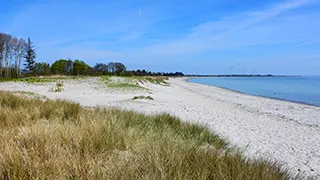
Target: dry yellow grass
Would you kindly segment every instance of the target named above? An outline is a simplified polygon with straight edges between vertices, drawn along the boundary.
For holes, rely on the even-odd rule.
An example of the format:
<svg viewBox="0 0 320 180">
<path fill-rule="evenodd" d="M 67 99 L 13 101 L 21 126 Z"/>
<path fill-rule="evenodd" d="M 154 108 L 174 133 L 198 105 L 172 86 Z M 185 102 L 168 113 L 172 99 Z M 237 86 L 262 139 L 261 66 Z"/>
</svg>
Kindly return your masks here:
<svg viewBox="0 0 320 180">
<path fill-rule="evenodd" d="M 0 92 L 0 173 L 2 179 L 271 179 L 289 179 L 288 173 L 280 169 L 276 164 L 260 160 L 245 160 L 237 150 L 229 147 L 225 141 L 212 133 L 207 129 L 193 124 L 183 123 L 176 118 L 166 114 L 151 116 L 147 116 L 133 112 L 102 108 L 86 109 L 77 104 L 60 100 L 56 101 L 23 98 L 6 92 Z"/>
</svg>

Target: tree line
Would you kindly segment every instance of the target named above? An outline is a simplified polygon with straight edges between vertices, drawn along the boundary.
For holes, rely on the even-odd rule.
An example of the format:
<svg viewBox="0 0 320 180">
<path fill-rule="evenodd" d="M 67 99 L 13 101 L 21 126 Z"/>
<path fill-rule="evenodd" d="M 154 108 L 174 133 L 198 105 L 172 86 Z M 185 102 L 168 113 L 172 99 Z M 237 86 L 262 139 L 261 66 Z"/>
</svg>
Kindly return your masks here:
<svg viewBox="0 0 320 180">
<path fill-rule="evenodd" d="M 24 58 L 26 52 L 27 42 L 22 38 L 18 38 L 8 34 L 2 33 L 0 33 L 0 77 L 20 77 L 21 75 L 21 71 L 20 69 L 22 61 Z"/>
<path fill-rule="evenodd" d="M 43 66 L 49 67 L 47 68 L 37 68 L 35 69 L 39 69 L 38 74 L 39 75 L 47 75 L 54 74 L 67 75 L 71 75 L 75 76 L 82 75 L 96 76 L 105 75 L 130 76 L 183 76 L 185 75 L 181 72 L 168 73 L 166 72 L 154 72 L 143 70 L 127 70 L 127 68 L 123 63 L 117 62 L 110 62 L 106 64 L 104 63 L 98 63 L 93 67 L 90 66 L 83 61 L 77 60 L 71 61 L 73 60 L 67 59 L 61 59 L 56 61 L 52 64 L 50 69 L 48 64 L 43 63 Z"/>
<path fill-rule="evenodd" d="M 90 66 L 83 61 L 79 60 L 64 59 L 60 59 L 56 61 L 51 65 L 45 62 L 36 62 L 35 60 L 37 56 L 33 42 L 29 38 L 26 40 L 22 38 L 18 38 L 14 36 L 4 33 L 0 33 L 0 78 L 16 78 L 30 76 L 40 76 L 57 75 L 70 75 L 74 76 L 85 75 L 93 76 L 106 75 L 129 76 L 183 76 L 183 73 L 179 72 L 171 73 L 154 72 L 143 70 L 138 70 L 128 71 L 126 67 L 123 63 L 117 62 L 102 63 L 98 63 L 93 67 Z M 21 70 L 22 65 L 25 67 Z"/>
</svg>

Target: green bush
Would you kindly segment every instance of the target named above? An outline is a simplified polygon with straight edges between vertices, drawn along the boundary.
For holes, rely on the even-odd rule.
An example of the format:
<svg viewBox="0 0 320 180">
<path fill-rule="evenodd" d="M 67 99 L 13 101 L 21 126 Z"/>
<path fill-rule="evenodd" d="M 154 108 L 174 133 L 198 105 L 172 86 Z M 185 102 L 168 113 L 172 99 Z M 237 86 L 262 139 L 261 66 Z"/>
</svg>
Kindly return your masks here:
<svg viewBox="0 0 320 180">
<path fill-rule="evenodd" d="M 133 76 L 133 73 L 130 71 L 123 71 L 118 75 L 120 76 L 129 77 Z"/>
</svg>

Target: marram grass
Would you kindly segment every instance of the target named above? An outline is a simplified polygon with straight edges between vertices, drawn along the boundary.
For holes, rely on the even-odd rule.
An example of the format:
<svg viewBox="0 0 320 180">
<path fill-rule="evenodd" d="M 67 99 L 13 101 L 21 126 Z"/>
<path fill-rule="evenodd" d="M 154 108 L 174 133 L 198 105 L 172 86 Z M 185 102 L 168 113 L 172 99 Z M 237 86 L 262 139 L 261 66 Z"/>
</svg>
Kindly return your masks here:
<svg viewBox="0 0 320 180">
<path fill-rule="evenodd" d="M 167 114 L 148 116 L 129 111 L 123 111 L 103 108 L 87 109 L 83 108 L 78 104 L 60 100 L 54 101 L 48 100 L 30 99 L 5 92 L 0 92 L 0 178 L 5 179 L 247 179 L 287 179 L 291 178 L 286 170 L 281 170 L 277 164 L 261 160 L 246 160 L 235 148 L 230 148 L 227 142 L 203 127 L 196 125 L 182 122 L 178 119 Z"/>
<path fill-rule="evenodd" d="M 150 96 L 144 96 L 140 95 L 142 96 L 135 96 L 131 99 L 136 100 L 142 99 L 147 100 L 155 100 Z"/>
</svg>

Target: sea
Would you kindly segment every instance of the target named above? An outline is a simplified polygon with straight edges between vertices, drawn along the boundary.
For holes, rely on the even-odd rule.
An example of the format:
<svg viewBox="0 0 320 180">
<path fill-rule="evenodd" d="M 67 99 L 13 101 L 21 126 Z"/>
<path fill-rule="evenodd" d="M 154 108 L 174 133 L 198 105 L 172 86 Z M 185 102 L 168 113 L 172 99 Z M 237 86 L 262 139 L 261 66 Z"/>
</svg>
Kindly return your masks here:
<svg viewBox="0 0 320 180">
<path fill-rule="evenodd" d="M 283 76 L 276 77 L 275 75 L 271 77 L 223 77 L 201 78 L 192 78 L 188 79 L 189 82 L 198 83 L 213 86 L 220 87 L 232 90 L 251 95 L 261 96 L 271 98 L 283 100 L 293 102 L 308 104 L 316 106 L 320 106 L 320 76 L 297 76 L 291 77 L 287 76 L 283 77 Z"/>
</svg>

